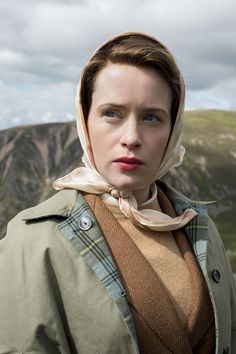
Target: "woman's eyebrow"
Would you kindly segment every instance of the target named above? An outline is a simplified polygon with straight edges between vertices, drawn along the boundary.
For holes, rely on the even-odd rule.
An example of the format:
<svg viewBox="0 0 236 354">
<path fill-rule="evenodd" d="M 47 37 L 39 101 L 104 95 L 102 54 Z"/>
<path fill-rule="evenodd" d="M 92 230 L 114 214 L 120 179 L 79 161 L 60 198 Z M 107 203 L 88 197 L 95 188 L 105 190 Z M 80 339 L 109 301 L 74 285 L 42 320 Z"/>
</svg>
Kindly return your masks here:
<svg viewBox="0 0 236 354">
<path fill-rule="evenodd" d="M 169 115 L 168 111 L 166 109 L 158 107 L 144 107 L 142 110 L 143 113 L 154 113 L 159 114 L 157 113 L 163 114 L 167 116 Z"/>
<path fill-rule="evenodd" d="M 152 107 L 146 106 L 148 107 L 144 107 L 140 110 L 143 112 L 163 113 L 168 115 L 168 112 L 163 108 L 151 106 Z M 112 107 L 120 109 L 122 109 L 126 108 L 126 105 L 119 104 L 110 102 L 109 102 L 98 106 L 98 108 Z"/>
<path fill-rule="evenodd" d="M 98 108 L 112 107 L 117 108 L 123 108 L 123 109 L 127 107 L 124 105 L 114 103 L 110 102 L 106 103 L 103 104 L 98 106 Z"/>
</svg>

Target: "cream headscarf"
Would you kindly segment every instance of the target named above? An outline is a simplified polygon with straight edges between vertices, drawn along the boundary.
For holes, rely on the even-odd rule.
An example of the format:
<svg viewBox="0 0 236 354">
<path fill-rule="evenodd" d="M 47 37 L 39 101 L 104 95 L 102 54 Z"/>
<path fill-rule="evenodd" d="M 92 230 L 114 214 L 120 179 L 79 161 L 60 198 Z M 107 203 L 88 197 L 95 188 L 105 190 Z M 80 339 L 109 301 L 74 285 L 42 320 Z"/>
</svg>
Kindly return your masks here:
<svg viewBox="0 0 236 354">
<path fill-rule="evenodd" d="M 138 205 L 136 200 L 131 191 L 123 191 L 116 188 L 103 178 L 97 170 L 91 156 L 91 148 L 84 116 L 80 101 L 80 83 L 77 88 L 76 101 L 77 129 L 80 141 L 84 154 L 82 160 L 85 167 L 79 167 L 67 175 L 55 181 L 53 187 L 58 190 L 66 188 L 70 188 L 80 190 L 89 193 L 104 195 L 104 193 L 109 193 L 112 199 L 115 198 L 118 200 L 121 211 L 135 224 L 148 230 L 163 231 L 169 231 L 181 228 L 197 215 L 196 211 L 192 209 L 188 209 L 180 216 L 173 218 L 159 211 L 151 209 L 146 209 L 138 210 Z M 185 92 L 183 79 L 181 78 L 181 97 L 177 115 L 173 129 L 166 150 L 159 168 L 153 178 L 153 182 L 160 178 L 171 169 L 181 164 L 185 151 L 184 147 L 181 145 L 182 133 L 181 135 Z M 154 182 L 151 186 L 152 193 L 156 194 L 156 186 Z"/>
</svg>

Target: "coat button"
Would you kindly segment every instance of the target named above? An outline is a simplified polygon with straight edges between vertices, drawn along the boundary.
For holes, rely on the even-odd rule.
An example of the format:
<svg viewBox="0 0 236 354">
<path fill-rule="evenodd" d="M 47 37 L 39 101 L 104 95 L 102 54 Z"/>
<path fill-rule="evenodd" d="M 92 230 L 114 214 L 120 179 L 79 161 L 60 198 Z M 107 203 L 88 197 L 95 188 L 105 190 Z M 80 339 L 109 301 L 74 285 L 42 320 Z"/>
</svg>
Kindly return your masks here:
<svg viewBox="0 0 236 354">
<path fill-rule="evenodd" d="M 223 354 L 229 354 L 229 347 L 226 347 L 225 349 L 224 347 Z"/>
<path fill-rule="evenodd" d="M 220 281 L 221 275 L 219 270 L 217 269 L 213 269 L 211 274 L 212 276 L 212 280 L 213 278 L 214 282 L 219 283 Z"/>
<path fill-rule="evenodd" d="M 84 231 L 86 231 L 90 229 L 92 225 L 92 220 L 87 216 L 83 216 L 83 218 L 82 216 L 78 222 L 79 228 Z"/>
</svg>

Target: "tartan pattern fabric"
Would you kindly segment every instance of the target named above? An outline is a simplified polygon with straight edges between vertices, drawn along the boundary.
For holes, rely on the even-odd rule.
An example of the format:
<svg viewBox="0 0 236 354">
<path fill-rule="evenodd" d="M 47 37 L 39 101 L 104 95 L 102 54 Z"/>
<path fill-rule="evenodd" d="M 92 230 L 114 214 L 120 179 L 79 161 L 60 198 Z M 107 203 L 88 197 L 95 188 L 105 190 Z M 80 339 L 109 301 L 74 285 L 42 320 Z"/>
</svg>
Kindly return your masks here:
<svg viewBox="0 0 236 354">
<path fill-rule="evenodd" d="M 74 248 L 83 258 L 88 265 L 96 274 L 111 297 L 116 303 L 127 325 L 132 337 L 136 340 L 136 334 L 134 325 L 129 307 L 125 297 L 125 292 L 120 280 L 118 273 L 111 256 L 102 233 L 97 223 L 94 215 L 85 201 L 82 195 L 78 193 L 78 199 L 76 204 L 68 219 L 59 224 L 58 228 L 67 239 L 72 244 Z M 80 228 L 79 221 L 84 217 L 88 218 L 92 221 L 92 225 L 90 229 L 85 231 Z"/>
<path fill-rule="evenodd" d="M 116 303 L 120 311 L 133 339 L 137 344 L 137 338 L 133 320 L 129 306 L 124 295 L 124 289 L 104 238 L 101 230 L 91 210 L 81 194 L 79 192 L 77 202 L 69 217 L 57 226 L 62 233 L 71 243 L 75 249 L 83 258 L 88 265 L 96 274 L 111 297 Z M 207 214 L 207 203 L 197 203 L 181 197 L 171 189 L 166 189 L 166 194 L 178 214 L 182 214 L 185 209 L 191 207 L 195 209 L 198 213 L 197 217 L 192 220 L 185 228 L 185 231 L 204 275 L 207 274 L 206 262 L 207 240 L 208 233 Z M 85 231 L 80 228 L 79 223 L 82 217 L 87 217 L 91 219 L 92 225 L 90 229 Z"/>
<path fill-rule="evenodd" d="M 186 225 L 184 229 L 187 235 L 196 257 L 197 257 L 198 262 L 203 264 L 206 260 L 206 252 L 208 232 L 207 217 L 208 219 L 207 209 L 206 205 L 201 205 L 194 203 L 192 203 L 188 206 L 198 211 L 198 216 L 192 220 L 189 224 Z M 183 203 L 183 200 L 176 199 L 173 201 L 177 214 L 181 214 L 186 208 L 186 203 Z"/>
<path fill-rule="evenodd" d="M 207 253 L 208 229 L 208 214 L 207 207 L 214 202 L 198 202 L 192 201 L 183 196 L 183 198 L 172 189 L 164 185 L 165 187 L 161 184 L 161 188 L 163 188 L 168 198 L 171 202 L 175 210 L 178 215 L 182 214 L 187 208 L 191 208 L 195 209 L 198 213 L 197 217 L 190 221 L 184 228 L 186 234 L 192 247 L 194 253 L 205 276 L 207 273 L 206 257 Z"/>
</svg>

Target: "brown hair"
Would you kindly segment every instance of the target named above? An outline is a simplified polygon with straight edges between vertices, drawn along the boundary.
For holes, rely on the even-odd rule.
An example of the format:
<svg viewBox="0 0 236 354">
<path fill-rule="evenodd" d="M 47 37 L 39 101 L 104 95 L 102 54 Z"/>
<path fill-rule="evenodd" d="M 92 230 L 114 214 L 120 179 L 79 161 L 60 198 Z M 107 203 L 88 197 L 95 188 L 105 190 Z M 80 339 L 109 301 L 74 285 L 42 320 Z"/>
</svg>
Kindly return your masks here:
<svg viewBox="0 0 236 354">
<path fill-rule="evenodd" d="M 85 120 L 87 121 L 91 107 L 94 88 L 96 79 L 100 71 L 105 68 L 109 62 L 113 63 L 126 64 L 141 67 L 147 67 L 152 68 L 158 72 L 168 83 L 172 91 L 172 106 L 171 110 L 172 122 L 173 125 L 177 114 L 180 101 L 181 89 L 181 74 L 172 55 L 165 46 L 154 38 L 142 33 L 135 33 L 124 33 L 112 38 L 100 47 L 93 55 L 83 70 L 81 78 L 80 99 Z"/>
</svg>

